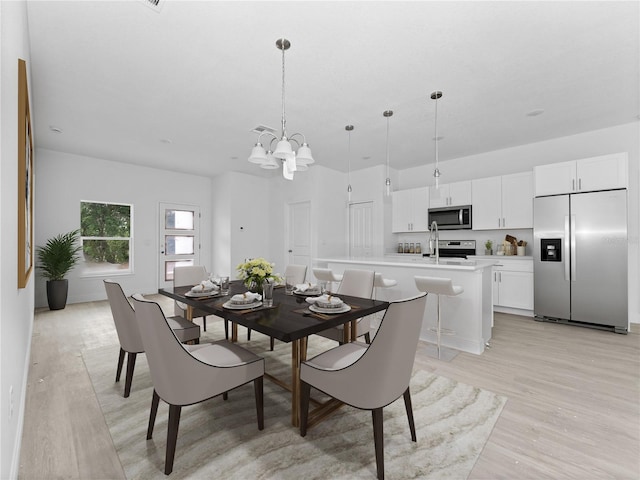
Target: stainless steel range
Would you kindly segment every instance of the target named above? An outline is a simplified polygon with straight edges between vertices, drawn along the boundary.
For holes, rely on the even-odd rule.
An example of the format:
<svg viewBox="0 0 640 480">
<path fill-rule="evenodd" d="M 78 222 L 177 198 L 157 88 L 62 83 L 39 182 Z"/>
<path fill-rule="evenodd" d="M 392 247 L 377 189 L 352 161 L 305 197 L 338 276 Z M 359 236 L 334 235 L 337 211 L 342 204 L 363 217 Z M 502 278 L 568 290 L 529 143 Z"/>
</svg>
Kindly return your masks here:
<svg viewBox="0 0 640 480">
<path fill-rule="evenodd" d="M 451 258 L 467 258 L 468 255 L 476 255 L 476 240 L 438 240 L 439 255 L 442 258 L 446 257 Z M 422 255 L 428 257 L 428 252 Z"/>
</svg>

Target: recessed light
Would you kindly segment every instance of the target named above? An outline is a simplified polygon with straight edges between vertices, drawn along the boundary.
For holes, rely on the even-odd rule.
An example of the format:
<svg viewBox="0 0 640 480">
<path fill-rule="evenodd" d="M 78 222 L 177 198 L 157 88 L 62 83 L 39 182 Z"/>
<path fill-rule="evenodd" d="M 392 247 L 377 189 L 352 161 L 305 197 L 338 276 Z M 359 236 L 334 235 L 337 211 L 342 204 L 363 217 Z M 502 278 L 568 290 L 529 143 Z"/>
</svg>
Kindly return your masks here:
<svg viewBox="0 0 640 480">
<path fill-rule="evenodd" d="M 172 143 L 172 140 L 171 139 L 163 138 L 165 139 L 160 139 L 160 141 L 161 143 L 170 144 Z"/>
<path fill-rule="evenodd" d="M 235 156 L 233 156 L 229 158 L 231 158 L 231 160 L 238 160 L 239 157 Z"/>
<path fill-rule="evenodd" d="M 526 113 L 526 116 L 532 117 L 540 115 L 544 113 L 544 109 L 536 109 Z"/>
<path fill-rule="evenodd" d="M 432 137 L 433 142 L 434 141 L 436 140 L 440 141 L 444 139 L 446 137 L 442 136 L 438 136 L 436 139 L 436 137 Z"/>
<path fill-rule="evenodd" d="M 371 156 L 363 156 L 362 159 L 365 160 L 370 160 L 371 158 Z"/>
<path fill-rule="evenodd" d="M 59 134 L 63 133 L 63 130 L 59 127 L 51 125 L 50 124 L 49 129 L 54 133 Z"/>
</svg>

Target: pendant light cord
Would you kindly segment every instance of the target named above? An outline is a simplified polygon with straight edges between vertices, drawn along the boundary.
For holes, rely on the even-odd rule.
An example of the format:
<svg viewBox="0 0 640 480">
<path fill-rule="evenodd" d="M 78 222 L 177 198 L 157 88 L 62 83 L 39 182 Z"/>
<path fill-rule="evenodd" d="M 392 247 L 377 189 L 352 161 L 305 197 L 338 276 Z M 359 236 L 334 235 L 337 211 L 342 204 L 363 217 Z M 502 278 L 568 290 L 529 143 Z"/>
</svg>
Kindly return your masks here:
<svg viewBox="0 0 640 480">
<path fill-rule="evenodd" d="M 439 162 L 438 139 L 438 97 L 436 94 L 435 103 L 435 125 L 434 129 L 435 133 L 434 135 L 435 143 L 435 154 L 436 166 L 436 170 L 438 170 Z"/>
<path fill-rule="evenodd" d="M 285 126 L 286 122 L 285 111 L 285 56 L 284 39 L 282 39 L 283 43 L 282 52 L 282 138 L 286 137 L 286 131 Z"/>
</svg>

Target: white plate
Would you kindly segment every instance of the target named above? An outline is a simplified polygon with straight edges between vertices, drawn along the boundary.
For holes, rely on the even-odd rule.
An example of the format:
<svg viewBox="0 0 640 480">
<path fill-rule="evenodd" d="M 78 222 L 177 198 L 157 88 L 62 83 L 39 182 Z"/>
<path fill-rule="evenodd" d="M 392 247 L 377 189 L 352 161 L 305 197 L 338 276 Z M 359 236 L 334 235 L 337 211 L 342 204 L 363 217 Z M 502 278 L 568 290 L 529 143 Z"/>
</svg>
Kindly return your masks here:
<svg viewBox="0 0 640 480">
<path fill-rule="evenodd" d="M 348 304 L 344 304 L 338 308 L 322 308 L 313 304 L 309 306 L 309 310 L 313 312 L 327 314 L 336 314 L 345 313 L 351 310 L 351 308 Z"/>
<path fill-rule="evenodd" d="M 262 301 L 258 301 L 250 304 L 234 304 L 230 302 L 232 301 L 228 301 L 223 304 L 224 309 L 225 308 L 235 310 L 240 310 L 258 308 L 256 307 L 262 306 Z"/>
<path fill-rule="evenodd" d="M 190 291 L 185 293 L 186 298 L 187 297 L 196 297 L 194 298 L 202 297 L 206 297 L 216 295 L 218 292 L 218 290 L 213 290 L 205 292 L 196 292 Z"/>
</svg>

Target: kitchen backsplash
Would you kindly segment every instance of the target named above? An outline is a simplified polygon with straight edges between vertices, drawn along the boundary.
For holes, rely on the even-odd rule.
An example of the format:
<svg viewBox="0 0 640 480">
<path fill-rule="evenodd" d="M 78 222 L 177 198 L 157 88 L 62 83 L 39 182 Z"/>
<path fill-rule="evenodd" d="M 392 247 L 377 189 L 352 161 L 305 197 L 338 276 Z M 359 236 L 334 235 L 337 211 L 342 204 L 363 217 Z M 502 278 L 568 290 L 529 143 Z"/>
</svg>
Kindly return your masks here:
<svg viewBox="0 0 640 480">
<path fill-rule="evenodd" d="M 476 240 L 476 255 L 485 255 L 485 244 L 487 240 L 491 240 L 493 244 L 493 252 L 495 256 L 497 250 L 497 246 L 502 243 L 508 234 L 520 241 L 526 242 L 525 251 L 525 255 L 529 256 L 533 255 L 533 229 L 515 229 L 511 230 L 485 230 L 481 231 L 465 230 L 455 230 L 439 231 L 439 238 L 442 240 Z M 385 254 L 397 254 L 398 248 L 398 243 L 413 243 L 415 248 L 416 244 L 420 244 L 422 253 L 427 253 L 429 235 L 428 231 L 419 233 L 408 233 L 394 234 L 395 242 L 390 245 L 385 245 Z"/>
</svg>

